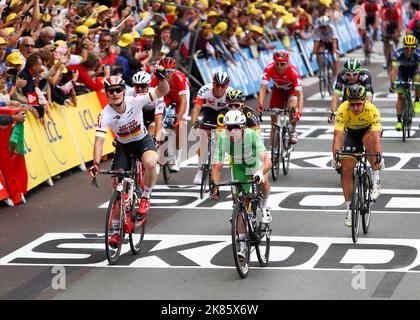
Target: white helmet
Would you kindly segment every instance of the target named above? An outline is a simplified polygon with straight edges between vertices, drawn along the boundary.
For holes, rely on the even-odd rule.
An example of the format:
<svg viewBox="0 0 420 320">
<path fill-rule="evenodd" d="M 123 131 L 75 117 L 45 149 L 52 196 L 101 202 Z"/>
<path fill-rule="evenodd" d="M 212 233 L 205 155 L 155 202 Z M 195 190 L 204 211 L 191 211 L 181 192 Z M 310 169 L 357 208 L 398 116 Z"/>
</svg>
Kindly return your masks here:
<svg viewBox="0 0 420 320">
<path fill-rule="evenodd" d="M 321 16 L 318 21 L 318 25 L 321 26 L 328 26 L 330 24 L 330 20 L 328 16 L 324 15 L 325 16 Z"/>
<path fill-rule="evenodd" d="M 398 2 L 397 0 L 388 0 L 387 2 L 389 3 L 387 4 L 393 7 L 397 6 Z"/>
<path fill-rule="evenodd" d="M 143 71 L 139 71 L 133 75 L 132 80 L 133 84 L 150 84 L 151 82 L 151 77 L 149 73 Z"/>
<path fill-rule="evenodd" d="M 246 117 L 245 116 L 241 111 L 237 110 L 231 110 L 226 113 L 224 117 L 224 124 L 225 126 L 234 125 L 244 125 L 246 121 Z"/>
</svg>

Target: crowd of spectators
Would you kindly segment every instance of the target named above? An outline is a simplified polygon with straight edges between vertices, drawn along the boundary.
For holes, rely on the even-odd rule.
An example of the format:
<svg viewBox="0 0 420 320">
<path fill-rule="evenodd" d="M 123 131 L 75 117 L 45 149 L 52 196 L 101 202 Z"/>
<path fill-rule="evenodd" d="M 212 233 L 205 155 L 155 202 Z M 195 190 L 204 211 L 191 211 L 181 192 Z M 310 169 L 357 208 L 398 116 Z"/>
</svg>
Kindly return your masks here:
<svg viewBox="0 0 420 320">
<path fill-rule="evenodd" d="M 164 56 L 174 57 L 187 75 L 200 79 L 199 73 L 191 70 L 192 55 L 197 53 L 198 57 L 224 59 L 228 63 L 235 63 L 234 54 L 241 53 L 241 48 L 250 48 L 255 58 L 260 51 L 274 48 L 272 41 L 280 40 L 289 51 L 291 39 L 297 36 L 306 39 L 313 36 L 314 22 L 319 16 L 326 14 L 333 19 L 339 19 L 343 12 L 348 9 L 343 0 L 276 0 L 268 2 L 261 1 L 211 0 L 141 1 L 117 0 L 93 2 L 60 0 L 8 0 L 0 6 L 0 58 L 1 62 L 0 101 L 3 105 L 22 104 L 44 123 L 44 115 L 50 116 L 50 110 L 54 103 L 68 107 L 77 105 L 77 95 L 102 89 L 104 78 L 113 74 L 121 74 L 129 86 L 132 75 L 141 70 L 153 73 L 155 64 Z"/>
</svg>

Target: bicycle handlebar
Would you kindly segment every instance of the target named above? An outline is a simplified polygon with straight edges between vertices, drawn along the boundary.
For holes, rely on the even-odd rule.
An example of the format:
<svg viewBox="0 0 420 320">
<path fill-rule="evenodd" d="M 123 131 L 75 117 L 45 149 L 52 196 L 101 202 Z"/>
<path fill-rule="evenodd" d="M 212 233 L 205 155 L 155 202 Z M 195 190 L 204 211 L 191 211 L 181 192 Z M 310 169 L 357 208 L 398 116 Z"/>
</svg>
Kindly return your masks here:
<svg viewBox="0 0 420 320">
<path fill-rule="evenodd" d="M 378 158 L 376 159 L 378 163 L 381 161 L 381 155 L 379 151 L 375 154 L 367 154 L 364 152 L 345 152 L 336 151 L 335 155 L 336 155 L 335 159 L 337 160 L 335 161 L 339 161 L 340 157 L 344 155 L 347 155 L 355 157 L 368 157 L 370 156 Z"/>
<path fill-rule="evenodd" d="M 396 80 L 392 82 L 397 85 L 399 84 L 404 85 L 420 85 L 420 82 L 408 81 L 404 81 Z"/>
<path fill-rule="evenodd" d="M 219 183 L 214 183 L 214 184 L 216 187 L 225 186 L 242 185 L 245 184 L 255 184 L 258 182 L 254 179 L 251 179 L 247 180 L 231 180 Z"/>
</svg>

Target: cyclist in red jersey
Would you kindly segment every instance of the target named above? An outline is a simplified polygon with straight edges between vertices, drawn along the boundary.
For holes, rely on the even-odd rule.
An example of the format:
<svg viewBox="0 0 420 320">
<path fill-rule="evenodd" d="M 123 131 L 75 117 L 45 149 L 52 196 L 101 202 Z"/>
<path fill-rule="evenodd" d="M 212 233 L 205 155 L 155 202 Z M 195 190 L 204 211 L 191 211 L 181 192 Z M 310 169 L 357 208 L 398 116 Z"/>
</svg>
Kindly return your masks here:
<svg viewBox="0 0 420 320">
<path fill-rule="evenodd" d="M 363 2 L 362 6 L 366 15 L 365 24 L 365 30 L 369 30 L 369 26 L 373 25 L 374 33 L 373 37 L 374 41 L 377 41 L 378 29 L 378 25 L 380 10 L 380 5 L 375 1 L 377 0 L 368 0 L 364 2 Z"/>
<path fill-rule="evenodd" d="M 290 121 L 292 125 L 291 139 L 290 144 L 296 144 L 298 140 L 296 129 L 296 125 L 300 118 L 303 107 L 303 101 L 304 101 L 301 78 L 297 68 L 293 65 L 289 63 L 289 53 L 285 50 L 279 50 L 274 53 L 273 59 L 274 61 L 265 67 L 258 98 L 259 102 L 259 106 L 257 108 L 257 112 L 261 114 L 264 109 L 264 101 L 266 92 L 270 79 L 272 79 L 274 83 L 270 100 L 270 109 L 277 108 L 283 108 L 285 99 L 287 102 L 288 111 L 294 109 L 294 113 L 290 112 Z M 276 122 L 276 115 L 271 115 L 271 122 L 270 143 L 274 132 L 274 126 Z"/>
<path fill-rule="evenodd" d="M 174 58 L 170 57 L 165 57 L 158 63 L 165 68 L 166 75 L 165 79 L 167 80 L 170 86 L 170 91 L 164 98 L 166 106 L 172 104 L 176 105 L 177 122 L 175 126 L 176 138 L 176 152 L 174 161 L 170 161 L 170 170 L 176 172 L 180 171 L 181 150 L 182 152 L 180 137 L 180 132 L 186 132 L 186 123 L 189 110 L 190 96 L 190 89 L 189 91 L 190 84 L 185 74 L 181 71 L 175 69 L 177 64 Z M 157 78 L 153 76 L 151 84 L 151 87 L 155 87 L 159 82 Z"/>
<path fill-rule="evenodd" d="M 392 47 L 392 40 L 395 44 L 395 48 L 397 48 L 399 43 L 399 39 L 401 35 L 403 25 L 402 20 L 402 11 L 398 7 L 398 0 L 388 0 L 387 5 L 382 12 L 382 24 L 381 29 L 383 42 L 384 54 L 386 61 L 386 66 L 390 71 L 391 60 L 393 52 Z"/>
</svg>

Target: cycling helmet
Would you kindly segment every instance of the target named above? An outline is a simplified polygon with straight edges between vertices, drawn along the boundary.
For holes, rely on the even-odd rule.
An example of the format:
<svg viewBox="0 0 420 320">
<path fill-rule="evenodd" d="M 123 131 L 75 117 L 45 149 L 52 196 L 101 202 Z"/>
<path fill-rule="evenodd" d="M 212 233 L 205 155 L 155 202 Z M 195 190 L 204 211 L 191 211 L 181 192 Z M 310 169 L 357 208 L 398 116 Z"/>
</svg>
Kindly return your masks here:
<svg viewBox="0 0 420 320">
<path fill-rule="evenodd" d="M 230 83 L 230 79 L 229 75 L 225 72 L 219 71 L 220 72 L 216 72 L 213 77 L 213 82 L 218 84 L 221 85 L 227 85 Z"/>
<path fill-rule="evenodd" d="M 151 82 L 151 77 L 149 73 L 142 71 L 138 71 L 140 72 L 135 73 L 132 78 L 132 83 L 135 84 L 150 84 Z"/>
<path fill-rule="evenodd" d="M 231 90 L 227 92 L 226 96 L 226 100 L 229 101 L 236 101 L 243 102 L 245 99 L 245 97 L 242 91 L 240 90 Z"/>
<path fill-rule="evenodd" d="M 362 102 L 365 100 L 366 96 L 366 91 L 364 87 L 362 85 L 358 84 L 353 84 L 355 85 L 348 86 L 345 91 L 347 99 L 350 102 Z"/>
<path fill-rule="evenodd" d="M 417 40 L 415 36 L 411 35 L 406 35 L 403 40 L 403 47 L 406 48 L 408 47 L 415 48 L 417 47 Z"/>
<path fill-rule="evenodd" d="M 415 16 L 415 20 L 418 21 L 420 20 L 420 11 L 416 11 Z"/>
<path fill-rule="evenodd" d="M 318 24 L 320 27 L 324 27 L 329 25 L 330 24 L 330 20 L 328 16 L 324 15 L 325 16 L 321 16 L 318 20 Z"/>
<path fill-rule="evenodd" d="M 360 72 L 361 70 L 361 64 L 359 59 L 357 58 L 350 58 L 349 60 L 348 58 L 344 65 L 344 71 L 347 72 Z"/>
<path fill-rule="evenodd" d="M 388 0 L 387 2 L 389 7 L 393 7 L 397 6 L 398 2 L 398 0 Z"/>
<path fill-rule="evenodd" d="M 224 124 L 225 126 L 240 125 L 244 125 L 246 122 L 246 118 L 244 114 L 241 111 L 237 110 L 231 110 L 226 113 L 224 119 Z"/>
<path fill-rule="evenodd" d="M 273 60 L 276 62 L 288 62 L 289 58 L 289 52 L 285 50 L 281 49 L 281 50 L 276 51 L 273 56 Z"/>
<path fill-rule="evenodd" d="M 177 64 L 175 59 L 171 57 L 165 57 L 158 63 L 166 69 L 172 69 L 176 68 Z"/>
<path fill-rule="evenodd" d="M 107 78 L 106 78 L 104 82 L 104 86 L 105 90 L 108 90 L 109 87 L 114 86 L 119 86 L 125 89 L 125 82 L 121 77 L 117 76 L 111 76 Z"/>
</svg>

